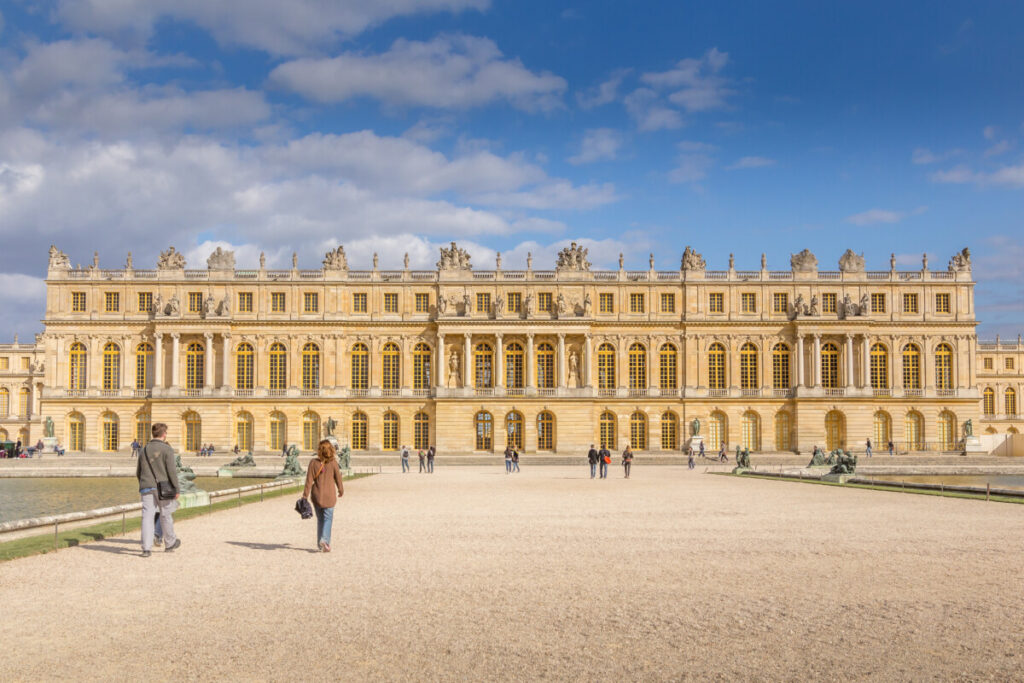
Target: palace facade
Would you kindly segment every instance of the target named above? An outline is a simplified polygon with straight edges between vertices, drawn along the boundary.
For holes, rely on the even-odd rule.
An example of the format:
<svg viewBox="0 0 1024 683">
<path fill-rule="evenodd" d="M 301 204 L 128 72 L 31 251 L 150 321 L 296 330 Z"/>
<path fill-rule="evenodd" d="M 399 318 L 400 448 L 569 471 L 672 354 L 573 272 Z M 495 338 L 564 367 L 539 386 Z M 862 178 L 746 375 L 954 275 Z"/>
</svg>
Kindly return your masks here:
<svg viewBox="0 0 1024 683">
<path fill-rule="evenodd" d="M 738 270 L 708 270 L 701 255 L 687 247 L 676 270 L 627 270 L 593 271 L 586 250 L 574 244 L 561 251 L 554 270 L 503 270 L 499 253 L 494 270 L 474 270 L 468 254 L 453 243 L 442 251 L 436 270 L 379 270 L 350 270 L 342 247 L 327 253 L 320 268 L 279 270 L 236 270 L 233 252 L 214 251 L 204 269 L 189 269 L 173 247 L 162 254 L 155 269 L 134 269 L 130 255 L 124 268 L 74 267 L 56 247 L 50 250 L 44 330 L 33 345 L 0 345 L 0 436 L 35 443 L 51 417 L 56 437 L 69 450 L 115 451 L 148 434 L 153 421 L 169 423 L 171 444 L 188 451 L 209 444 L 272 452 L 291 442 L 312 450 L 333 418 L 337 437 L 357 450 L 384 451 L 435 444 L 441 453 L 501 452 L 508 441 L 525 453 L 580 453 L 593 443 L 675 454 L 690 443 L 696 421 L 708 447 L 744 445 L 756 451 L 809 451 L 813 446 L 861 448 L 869 437 L 878 449 L 891 439 L 901 451 L 957 450 L 970 420 L 975 434 L 1017 431 L 1024 346 L 978 343 L 969 251 L 956 254 L 944 270 L 902 270 L 866 271 L 863 257 L 847 250 L 834 270 L 823 270 L 808 249 L 792 256 L 789 270 Z"/>
</svg>

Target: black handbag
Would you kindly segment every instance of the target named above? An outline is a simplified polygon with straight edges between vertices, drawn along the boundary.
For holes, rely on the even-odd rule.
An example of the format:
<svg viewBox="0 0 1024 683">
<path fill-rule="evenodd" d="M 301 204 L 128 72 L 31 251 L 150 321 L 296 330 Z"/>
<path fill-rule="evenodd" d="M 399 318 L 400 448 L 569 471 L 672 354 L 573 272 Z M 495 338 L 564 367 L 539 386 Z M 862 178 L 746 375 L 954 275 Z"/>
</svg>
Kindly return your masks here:
<svg viewBox="0 0 1024 683">
<path fill-rule="evenodd" d="M 313 511 L 309 501 L 305 498 L 299 498 L 295 505 L 295 509 L 300 515 L 301 519 L 310 519 L 313 515 Z"/>
<path fill-rule="evenodd" d="M 172 485 L 170 481 L 157 481 L 157 496 L 159 500 L 170 500 L 175 498 L 178 494 L 177 489 Z M 142 457 L 145 461 L 154 480 L 156 477 L 149 459 L 147 450 L 144 447 Z M 165 472 L 166 475 L 166 467 Z"/>
</svg>

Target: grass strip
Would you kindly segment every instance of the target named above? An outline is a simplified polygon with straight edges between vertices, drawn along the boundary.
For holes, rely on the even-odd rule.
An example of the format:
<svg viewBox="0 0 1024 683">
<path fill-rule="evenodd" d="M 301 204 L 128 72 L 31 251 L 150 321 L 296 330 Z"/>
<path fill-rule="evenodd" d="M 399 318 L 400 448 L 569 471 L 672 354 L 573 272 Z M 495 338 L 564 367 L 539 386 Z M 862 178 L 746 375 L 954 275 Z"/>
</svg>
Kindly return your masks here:
<svg viewBox="0 0 1024 683">
<path fill-rule="evenodd" d="M 61 549 L 123 535 L 141 529 L 141 517 L 129 517 L 126 521 L 123 531 L 121 519 L 59 532 L 55 548 L 53 533 L 38 535 L 0 543 L 0 562 L 38 554 L 43 554 Z M 260 502 L 260 491 L 256 490 L 238 497 L 224 497 L 220 500 L 209 505 L 180 509 L 173 514 L 175 522 L 204 515 L 221 510 L 235 508 L 242 505 Z M 301 483 L 293 486 L 282 487 L 264 491 L 263 500 L 301 491 L 304 485 Z M 346 481 L 372 476 L 370 473 L 359 473 L 344 477 Z"/>
<path fill-rule="evenodd" d="M 746 478 L 754 478 L 762 480 L 771 480 L 797 483 L 862 489 L 886 492 L 913 494 L 987 501 L 984 493 L 975 494 L 971 493 L 909 488 L 904 488 L 893 486 L 881 486 L 862 484 L 831 482 L 812 479 L 804 479 L 789 477 L 765 476 L 754 474 L 734 474 L 730 472 L 713 472 L 709 474 Z M 999 502 L 1019 504 L 1024 504 L 1024 499 L 991 494 L 988 500 L 992 502 Z"/>
</svg>

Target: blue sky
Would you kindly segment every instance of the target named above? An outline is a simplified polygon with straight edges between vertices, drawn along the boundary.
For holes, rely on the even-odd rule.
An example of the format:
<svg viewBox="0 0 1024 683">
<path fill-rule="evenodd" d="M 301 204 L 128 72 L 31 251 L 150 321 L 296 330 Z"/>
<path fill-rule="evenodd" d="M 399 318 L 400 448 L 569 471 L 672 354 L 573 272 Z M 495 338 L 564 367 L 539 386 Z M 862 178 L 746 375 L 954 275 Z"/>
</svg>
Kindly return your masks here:
<svg viewBox="0 0 1024 683">
<path fill-rule="evenodd" d="M 688 243 L 704 254 L 711 268 L 724 268 L 732 251 L 738 268 L 756 268 L 764 251 L 770 268 L 787 269 L 789 254 L 810 247 L 825 269 L 848 247 L 865 254 L 869 268 L 887 268 L 890 251 L 907 267 L 919 267 L 922 251 L 937 269 L 965 245 L 973 249 L 981 336 L 1014 336 L 1024 329 L 1024 232 L 1019 225 L 1024 196 L 1024 7 L 1018 3 L 508 2 L 497 0 L 391 0 L 386 3 L 303 0 L 61 0 L 43 3 L 13 1 L 0 6 L 0 212 L 2 337 L 39 332 L 47 246 L 55 242 L 77 263 L 88 263 L 98 249 L 103 267 L 120 267 L 130 249 L 137 268 L 155 262 L 157 252 L 173 243 L 199 268 L 216 245 L 235 249 L 242 268 L 266 252 L 269 265 L 287 266 L 294 250 L 312 268 L 335 243 L 345 244 L 352 267 L 368 267 L 375 251 L 384 267 L 397 267 L 407 251 L 414 267 L 433 268 L 438 246 L 454 240 L 469 247 L 478 268 L 493 267 L 495 251 L 502 251 L 504 268 L 522 267 L 530 251 L 541 268 L 571 239 L 587 244 L 596 266 L 613 267 L 621 251 L 629 267 L 645 268 L 651 251 L 659 268 L 674 269 Z"/>
</svg>

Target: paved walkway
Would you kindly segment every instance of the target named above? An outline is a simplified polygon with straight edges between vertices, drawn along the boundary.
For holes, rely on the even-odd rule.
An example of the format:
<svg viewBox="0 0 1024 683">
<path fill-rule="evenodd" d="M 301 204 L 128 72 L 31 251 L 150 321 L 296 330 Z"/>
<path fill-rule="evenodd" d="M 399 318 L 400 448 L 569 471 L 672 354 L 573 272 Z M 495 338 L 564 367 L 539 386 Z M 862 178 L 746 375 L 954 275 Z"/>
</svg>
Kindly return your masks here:
<svg viewBox="0 0 1024 683">
<path fill-rule="evenodd" d="M 544 467 L 509 476 L 500 467 L 441 468 L 434 476 L 386 474 L 351 482 L 335 516 L 335 553 L 313 554 L 314 522 L 298 520 L 291 496 L 180 523 L 181 550 L 141 560 L 136 538 L 117 538 L 0 565 L 0 671 L 4 680 L 68 678 L 78 680 L 199 679 L 496 680 L 545 678 L 591 680 L 866 678 L 876 680 L 946 678 L 1020 679 L 1024 668 L 1023 591 L 1024 506 L 716 476 L 673 467 L 637 468 L 628 482 L 617 467 L 608 481 L 591 481 L 582 468 Z M 331 662 L 328 672 L 310 669 L 320 659 Z"/>
</svg>

